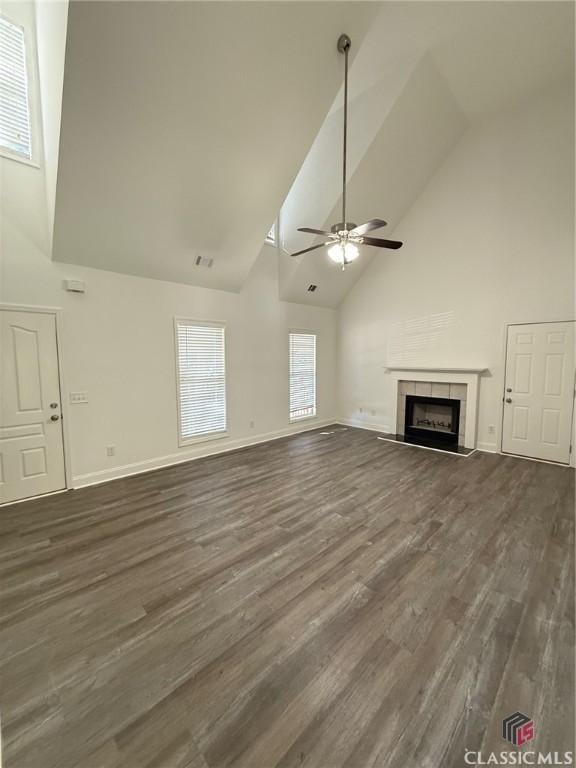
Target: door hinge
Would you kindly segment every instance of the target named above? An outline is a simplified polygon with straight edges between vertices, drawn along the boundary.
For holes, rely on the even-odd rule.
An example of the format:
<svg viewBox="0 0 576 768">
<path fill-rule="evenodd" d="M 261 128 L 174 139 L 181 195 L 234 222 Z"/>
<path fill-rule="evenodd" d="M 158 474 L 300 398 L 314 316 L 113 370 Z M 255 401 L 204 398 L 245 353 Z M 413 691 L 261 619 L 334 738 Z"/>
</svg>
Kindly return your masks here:
<svg viewBox="0 0 576 768">
<path fill-rule="evenodd" d="M 572 452 L 573 447 L 574 446 L 570 445 L 569 450 L 569 454 L 573 453 Z"/>
</svg>

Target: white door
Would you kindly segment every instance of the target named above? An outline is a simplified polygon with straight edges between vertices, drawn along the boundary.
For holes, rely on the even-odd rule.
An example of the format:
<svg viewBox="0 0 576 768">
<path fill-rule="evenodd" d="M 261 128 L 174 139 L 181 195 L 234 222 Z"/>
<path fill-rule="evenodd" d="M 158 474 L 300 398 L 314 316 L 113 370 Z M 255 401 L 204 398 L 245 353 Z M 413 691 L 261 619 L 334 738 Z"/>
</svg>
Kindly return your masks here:
<svg viewBox="0 0 576 768">
<path fill-rule="evenodd" d="M 0 504 L 63 489 L 65 481 L 58 360 L 56 337 L 56 319 L 54 314 L 0 310 Z"/>
<path fill-rule="evenodd" d="M 519 325 L 508 326 L 502 450 L 507 453 L 569 464 L 574 388 L 574 322 L 560 322 Z"/>
</svg>

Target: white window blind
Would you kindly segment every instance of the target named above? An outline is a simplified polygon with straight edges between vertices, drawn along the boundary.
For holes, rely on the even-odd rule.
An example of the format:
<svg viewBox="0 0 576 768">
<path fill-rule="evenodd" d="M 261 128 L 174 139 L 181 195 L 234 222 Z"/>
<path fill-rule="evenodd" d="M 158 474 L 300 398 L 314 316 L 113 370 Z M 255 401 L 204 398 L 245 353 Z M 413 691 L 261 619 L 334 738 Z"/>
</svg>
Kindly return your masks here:
<svg viewBox="0 0 576 768">
<path fill-rule="evenodd" d="M 176 325 L 178 369 L 179 422 L 180 441 L 226 431 L 226 390 L 225 367 L 225 329 L 223 325 L 197 323 L 193 321 L 177 320 Z"/>
<path fill-rule="evenodd" d="M 289 338 L 290 373 L 290 421 L 316 415 L 316 335 L 311 333 L 290 333 Z"/>
<path fill-rule="evenodd" d="M 25 42 L 23 29 L 0 16 L 0 146 L 14 154 L 31 160 L 31 136 Z"/>
</svg>

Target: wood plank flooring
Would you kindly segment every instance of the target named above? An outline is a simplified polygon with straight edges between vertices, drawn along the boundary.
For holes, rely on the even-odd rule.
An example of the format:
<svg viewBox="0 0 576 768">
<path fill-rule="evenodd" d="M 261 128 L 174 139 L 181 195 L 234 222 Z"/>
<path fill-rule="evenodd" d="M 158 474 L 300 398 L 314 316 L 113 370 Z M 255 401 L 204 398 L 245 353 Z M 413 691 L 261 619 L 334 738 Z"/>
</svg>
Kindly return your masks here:
<svg viewBox="0 0 576 768">
<path fill-rule="evenodd" d="M 464 765 L 464 749 L 504 750 L 500 720 L 518 709 L 535 719 L 535 750 L 563 752 L 574 748 L 574 472 L 567 468 L 480 453 L 464 458 L 383 442 L 370 432 L 333 427 L 95 487 L 0 509 L 0 697 L 5 768 L 388 768 L 447 768 Z"/>
</svg>

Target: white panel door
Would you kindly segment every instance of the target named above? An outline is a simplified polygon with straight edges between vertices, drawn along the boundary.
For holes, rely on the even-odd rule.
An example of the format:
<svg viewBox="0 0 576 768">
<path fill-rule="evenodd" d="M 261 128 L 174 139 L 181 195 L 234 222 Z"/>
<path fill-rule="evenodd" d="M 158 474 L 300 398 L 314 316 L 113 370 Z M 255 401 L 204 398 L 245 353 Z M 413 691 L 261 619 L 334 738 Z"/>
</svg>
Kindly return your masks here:
<svg viewBox="0 0 576 768">
<path fill-rule="evenodd" d="M 63 442 L 61 419 L 60 392 L 55 316 L 47 313 L 0 310 L 0 504 L 62 489 L 65 485 Z"/>
<path fill-rule="evenodd" d="M 504 452 L 545 460 L 569 463 L 574 387 L 574 322 L 517 325 L 508 327 L 502 448 Z"/>
</svg>

